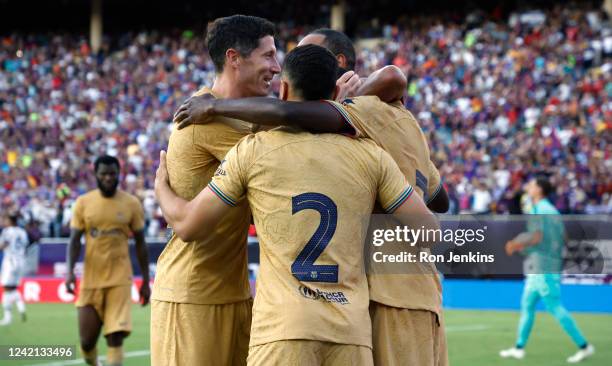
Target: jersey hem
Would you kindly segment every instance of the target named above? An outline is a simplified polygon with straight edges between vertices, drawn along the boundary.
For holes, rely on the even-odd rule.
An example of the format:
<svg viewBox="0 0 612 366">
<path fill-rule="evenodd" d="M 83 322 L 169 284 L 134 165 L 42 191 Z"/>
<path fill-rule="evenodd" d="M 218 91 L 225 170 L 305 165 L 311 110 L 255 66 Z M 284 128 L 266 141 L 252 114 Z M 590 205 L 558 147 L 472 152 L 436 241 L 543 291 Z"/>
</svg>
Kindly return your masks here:
<svg viewBox="0 0 612 366">
<path fill-rule="evenodd" d="M 79 290 L 92 290 L 108 288 L 117 287 L 128 286 L 132 286 L 133 282 L 131 281 L 129 282 L 121 283 L 105 285 L 96 285 L 90 286 L 92 285 L 87 285 L 83 286 L 82 283 L 79 286 Z"/>
<path fill-rule="evenodd" d="M 171 303 L 183 304 L 206 305 L 222 305 L 243 302 L 254 298 L 250 294 L 247 296 L 235 297 L 231 297 L 226 299 L 216 300 L 202 300 L 191 298 L 179 298 L 181 299 L 167 297 L 163 296 L 151 296 L 152 301 L 153 300 Z M 155 292 L 154 288 L 152 292 Z"/>
<path fill-rule="evenodd" d="M 367 348 L 372 349 L 371 337 L 357 337 L 345 339 L 341 340 L 332 338 L 317 337 L 305 335 L 297 335 L 286 335 L 282 338 L 276 337 L 271 337 L 254 340 L 252 336 L 249 345 L 249 347 L 261 346 L 267 344 L 281 341 L 296 340 L 304 340 L 311 341 L 328 342 L 341 345 L 345 345 L 362 346 Z"/>
</svg>

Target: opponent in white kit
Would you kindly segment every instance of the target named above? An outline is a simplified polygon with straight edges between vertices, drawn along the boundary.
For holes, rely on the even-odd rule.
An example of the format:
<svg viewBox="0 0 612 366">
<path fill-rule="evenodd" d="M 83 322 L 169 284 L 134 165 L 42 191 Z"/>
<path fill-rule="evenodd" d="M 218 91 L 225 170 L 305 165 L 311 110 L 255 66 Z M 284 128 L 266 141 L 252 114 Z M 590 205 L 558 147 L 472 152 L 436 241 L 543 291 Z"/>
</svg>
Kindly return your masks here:
<svg viewBox="0 0 612 366">
<path fill-rule="evenodd" d="M 25 265 L 26 250 L 28 243 L 28 237 L 26 231 L 17 225 L 18 218 L 17 214 L 9 214 L 6 220 L 6 224 L 0 236 L 0 250 L 4 251 L 1 270 L 1 282 L 3 289 L 3 302 L 4 316 L 0 322 L 0 326 L 9 325 L 12 321 L 11 309 L 14 302 L 24 322 L 26 318 L 25 311 L 25 304 L 17 288 L 20 282 Z"/>
</svg>

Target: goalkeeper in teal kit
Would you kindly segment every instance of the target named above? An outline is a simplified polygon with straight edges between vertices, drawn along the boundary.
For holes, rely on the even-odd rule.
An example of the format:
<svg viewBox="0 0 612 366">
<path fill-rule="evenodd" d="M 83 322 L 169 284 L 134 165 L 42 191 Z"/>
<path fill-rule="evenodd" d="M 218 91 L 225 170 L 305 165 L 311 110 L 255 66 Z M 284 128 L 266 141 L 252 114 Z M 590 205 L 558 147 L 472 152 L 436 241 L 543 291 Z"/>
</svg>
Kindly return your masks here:
<svg viewBox="0 0 612 366">
<path fill-rule="evenodd" d="M 525 187 L 531 203 L 527 213 L 538 216 L 529 219 L 527 226 L 528 231 L 519 235 L 506 244 L 506 251 L 509 256 L 518 251 L 525 256 L 524 266 L 526 279 L 521 301 L 521 313 L 517 336 L 516 347 L 500 351 L 500 357 L 522 359 L 525 354 L 524 348 L 527 343 L 535 318 L 536 307 L 538 300 L 542 300 L 546 308 L 555 318 L 564 330 L 579 348 L 578 352 L 568 358 L 567 363 L 577 363 L 594 354 L 594 347 L 587 342 L 569 313 L 562 304 L 560 291 L 561 273 L 563 263 L 562 254 L 565 241 L 565 230 L 559 213 L 550 201 L 546 198 L 552 189 L 551 184 L 544 178 L 534 178 Z"/>
</svg>

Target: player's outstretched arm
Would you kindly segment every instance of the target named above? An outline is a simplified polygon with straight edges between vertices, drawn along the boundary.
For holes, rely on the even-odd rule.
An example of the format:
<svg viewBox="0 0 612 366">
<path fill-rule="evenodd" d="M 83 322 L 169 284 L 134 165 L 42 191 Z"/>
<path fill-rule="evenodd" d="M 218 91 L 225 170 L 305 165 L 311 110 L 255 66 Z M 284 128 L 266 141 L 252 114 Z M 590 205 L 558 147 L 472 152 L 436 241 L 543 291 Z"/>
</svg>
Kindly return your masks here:
<svg viewBox="0 0 612 366">
<path fill-rule="evenodd" d="M 511 255 L 515 252 L 523 251 L 525 248 L 538 245 L 542 240 L 542 231 L 535 231 L 533 232 L 525 232 L 521 233 L 511 240 L 506 243 L 505 250 L 507 255 Z"/>
<path fill-rule="evenodd" d="M 378 96 L 381 101 L 389 103 L 402 99 L 407 87 L 407 79 L 403 72 L 398 67 L 391 65 L 382 68 L 374 72 L 365 80 L 357 91 L 357 95 L 373 95 Z"/>
<path fill-rule="evenodd" d="M 180 129 L 195 123 L 206 123 L 216 116 L 221 116 L 243 120 L 262 125 L 277 126 L 296 126 L 317 133 L 352 133 L 351 129 L 342 116 L 334 107 L 327 103 L 319 101 L 293 102 L 266 97 L 258 97 L 235 99 L 218 99 L 212 100 L 199 97 L 193 97 L 180 107 L 174 119 Z"/>
<path fill-rule="evenodd" d="M 149 282 L 150 282 L 149 273 L 149 259 L 147 246 L 145 240 L 144 230 L 141 230 L 134 232 L 134 236 L 137 259 L 139 264 L 142 276 L 142 284 L 139 292 L 142 306 L 146 306 L 149 302 L 150 297 L 151 293 Z"/>
<path fill-rule="evenodd" d="M 208 123 L 216 116 L 221 116 L 243 120 L 258 124 L 272 126 L 296 126 L 315 133 L 354 133 L 353 128 L 347 124 L 343 116 L 329 104 L 318 101 L 290 102 L 268 97 L 259 97 L 236 99 L 212 99 L 207 95 L 192 97 L 182 104 L 175 113 L 173 121 L 178 124 L 178 130 L 193 124 L 203 124 Z M 385 102 L 391 102 L 401 99 L 408 81 L 399 68 L 392 66 L 387 66 L 372 74 L 358 90 L 358 95 L 375 95 Z M 339 90 L 345 88 L 352 89 L 355 73 L 347 72 L 338 80 Z"/>
<path fill-rule="evenodd" d="M 166 155 L 164 151 L 160 152 L 160 164 L 156 174 L 155 185 L 155 192 L 165 219 L 178 237 L 185 242 L 193 241 L 209 235 L 219 221 L 231 208 L 222 201 L 208 188 L 203 189 L 193 200 L 188 201 L 180 197 L 173 192 L 169 185 L 168 176 L 166 165 Z"/>
<path fill-rule="evenodd" d="M 83 230 L 76 229 L 72 228 L 70 232 L 70 237 L 66 255 L 67 261 L 67 271 L 65 283 L 67 291 L 73 295 L 75 291 L 75 287 L 76 279 L 74 273 L 74 268 L 77 261 L 79 257 L 81 249 L 81 238 L 83 234 Z"/>
</svg>

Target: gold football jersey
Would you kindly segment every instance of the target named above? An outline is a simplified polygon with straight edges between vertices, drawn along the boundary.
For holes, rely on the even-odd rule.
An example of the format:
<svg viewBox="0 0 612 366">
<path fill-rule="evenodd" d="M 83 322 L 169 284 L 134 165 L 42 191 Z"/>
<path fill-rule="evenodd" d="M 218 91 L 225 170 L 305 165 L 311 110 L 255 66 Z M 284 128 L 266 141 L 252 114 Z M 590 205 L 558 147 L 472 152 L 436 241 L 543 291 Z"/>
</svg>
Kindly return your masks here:
<svg viewBox="0 0 612 366">
<path fill-rule="evenodd" d="M 142 231 L 144 227 L 144 215 L 141 203 L 137 198 L 119 189 L 111 198 L 104 197 L 97 188 L 79 197 L 74 206 L 70 225 L 72 229 L 82 230 L 86 233 L 84 267 L 84 273 L 80 285 L 80 289 L 94 289 L 132 284 L 132 269 L 129 253 L 128 240 L 130 232 Z"/>
<path fill-rule="evenodd" d="M 389 104 L 382 102 L 377 96 L 362 96 L 345 99 L 342 103 L 330 102 L 356 131 L 358 137 L 370 138 L 391 155 L 408 181 L 427 203 L 437 194 L 442 187 L 439 172 L 431 161 L 429 148 L 424 134 L 415 118 L 400 102 Z M 434 263 L 406 263 L 402 274 L 377 274 L 371 273 L 368 277 L 371 299 L 390 306 L 433 311 L 437 313 L 441 311 L 441 285 Z"/>
<path fill-rule="evenodd" d="M 250 216 L 248 205 L 244 202 L 224 218 L 210 236 L 202 240 L 185 243 L 174 234 L 159 257 L 152 298 L 156 300 L 180 303 L 205 304 L 222 304 L 246 300 L 251 296 L 248 278 L 247 257 L 247 238 Z M 167 164 L 170 185 L 176 194 L 187 200 L 194 198 L 210 181 L 220 162 L 229 150 L 242 138 L 252 132 L 253 125 L 242 121 L 218 117 L 213 123 L 202 125 L 192 125 L 180 130 L 175 127 L 170 137 L 167 155 Z M 212 93 L 210 89 L 204 88 L 195 94 Z"/>
<path fill-rule="evenodd" d="M 287 339 L 306 339 L 367 346 L 371 348 L 371 325 L 368 311 L 369 297 L 363 262 L 363 247 L 369 216 L 376 200 L 390 212 L 401 205 L 411 194 L 413 190 L 389 155 L 368 139 L 357 140 L 334 134 L 316 135 L 290 128 L 280 128 L 249 136 L 236 145 L 228 154 L 209 186 L 223 201 L 232 206 L 241 204 L 244 195 L 250 204 L 260 241 L 260 264 L 251 333 L 251 346 Z"/>
</svg>

